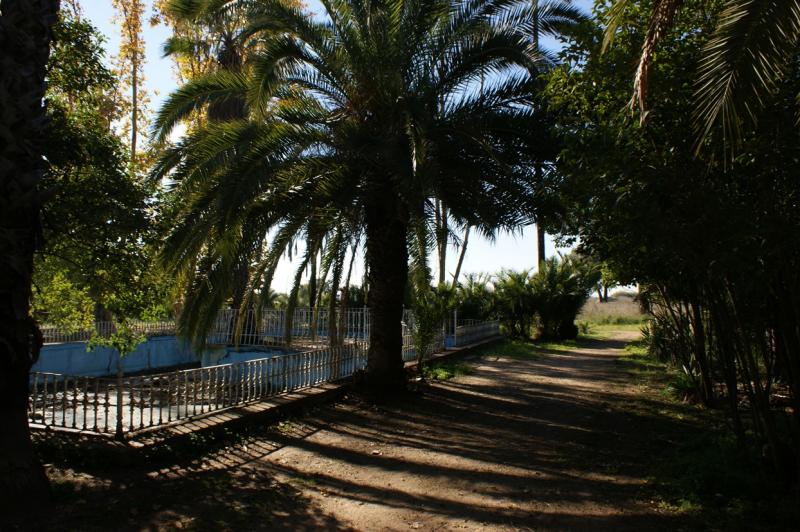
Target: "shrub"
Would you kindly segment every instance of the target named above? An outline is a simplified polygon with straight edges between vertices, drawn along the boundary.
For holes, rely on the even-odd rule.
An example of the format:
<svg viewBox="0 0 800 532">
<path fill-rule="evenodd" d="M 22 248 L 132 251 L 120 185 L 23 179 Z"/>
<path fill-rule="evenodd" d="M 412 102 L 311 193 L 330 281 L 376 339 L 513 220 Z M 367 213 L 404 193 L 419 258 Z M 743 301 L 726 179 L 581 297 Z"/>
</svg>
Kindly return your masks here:
<svg viewBox="0 0 800 532">
<path fill-rule="evenodd" d="M 494 300 L 494 308 L 500 322 L 509 335 L 513 337 L 529 338 L 531 330 L 535 311 L 534 306 L 534 295 L 531 283 L 531 273 L 527 270 L 522 271 L 502 270 L 498 275 L 495 283 Z"/>
<path fill-rule="evenodd" d="M 533 308 L 537 316 L 537 335 L 543 339 L 571 339 L 577 336 L 578 328 L 575 324 L 576 316 L 586 302 L 591 291 L 599 279 L 600 274 L 596 267 L 579 256 L 573 254 L 558 258 L 554 257 L 544 262 L 537 273 L 531 277 L 529 282 Z"/>
</svg>

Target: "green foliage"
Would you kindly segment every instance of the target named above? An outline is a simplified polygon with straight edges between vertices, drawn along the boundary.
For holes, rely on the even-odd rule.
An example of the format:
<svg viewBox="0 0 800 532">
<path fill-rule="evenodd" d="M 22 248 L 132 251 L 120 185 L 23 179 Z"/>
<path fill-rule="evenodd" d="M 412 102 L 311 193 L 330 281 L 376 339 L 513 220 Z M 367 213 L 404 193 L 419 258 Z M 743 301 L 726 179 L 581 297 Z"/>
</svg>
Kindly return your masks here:
<svg viewBox="0 0 800 532">
<path fill-rule="evenodd" d="M 106 66 L 104 45 L 105 39 L 101 33 L 85 19 L 79 20 L 73 17 L 68 10 L 62 10 L 60 18 L 53 30 L 53 38 L 48 66 L 48 83 L 49 97 L 63 98 L 72 106 L 90 102 L 102 109 L 101 114 L 108 120 L 117 116 L 111 100 L 117 81 L 112 71 Z"/>
<path fill-rule="evenodd" d="M 530 283 L 531 273 L 526 270 L 519 272 L 508 270 L 503 270 L 497 276 L 494 293 L 494 308 L 496 313 L 507 333 L 514 338 L 526 338 L 530 336 L 535 311 L 534 304 L 534 295 Z"/>
<path fill-rule="evenodd" d="M 124 357 L 136 350 L 137 346 L 147 340 L 146 337 L 133 331 L 125 318 L 114 322 L 114 331 L 107 336 L 97 334 L 93 335 L 87 345 L 87 351 L 91 351 L 99 347 L 104 347 L 116 350 L 120 357 Z"/>
<path fill-rule="evenodd" d="M 94 322 L 94 303 L 85 289 L 81 289 L 72 284 L 62 271 L 57 270 L 48 277 L 41 290 L 35 290 L 31 308 L 38 320 L 49 325 L 58 326 L 68 333 L 92 329 Z M 38 277 L 40 278 L 44 276 L 40 270 Z"/>
<path fill-rule="evenodd" d="M 491 289 L 490 276 L 483 274 L 468 274 L 457 286 L 454 294 L 455 302 L 454 306 L 458 311 L 458 318 L 461 320 L 485 320 L 490 319 L 493 311 L 493 295 Z"/>
<path fill-rule="evenodd" d="M 411 325 L 412 336 L 417 356 L 418 366 L 425 376 L 423 365 L 424 360 L 431 352 L 436 338 L 441 332 L 443 323 L 448 313 L 452 310 L 453 304 L 452 293 L 444 286 L 435 289 L 425 282 L 424 277 L 419 286 L 415 285 L 413 291 L 412 307 L 413 317 Z"/>
<path fill-rule="evenodd" d="M 578 313 L 586 302 L 591 291 L 601 276 L 593 264 L 576 255 L 571 255 L 560 258 L 549 258 L 530 279 L 530 284 L 534 297 L 533 304 L 538 316 L 538 336 L 542 339 L 571 339 L 577 337 L 578 329 L 574 322 Z"/>
<path fill-rule="evenodd" d="M 552 112 L 557 116 L 565 147 L 558 164 L 564 182 L 559 194 L 564 205 L 564 226 L 579 237 L 583 251 L 606 262 L 622 284 L 639 283 L 654 321 L 650 339 L 653 351 L 683 373 L 675 388 L 684 396 L 692 387 L 703 404 L 727 404 L 733 432 L 744 442 L 749 418 L 753 419 L 758 442 L 767 458 L 767 470 L 789 482 L 796 481 L 798 438 L 797 419 L 790 419 L 773 394 L 776 386 L 784 390 L 796 408 L 800 386 L 796 370 L 800 356 L 798 297 L 800 282 L 800 190 L 796 176 L 796 162 L 800 157 L 800 134 L 795 125 L 796 96 L 800 91 L 800 64 L 793 60 L 773 93 L 751 109 L 764 108 L 755 125 L 741 132 L 741 145 L 735 158 L 719 157 L 725 145 L 710 137 L 698 154 L 692 134 L 697 68 L 710 33 L 720 15 L 720 2 L 686 1 L 666 34 L 653 60 L 648 83 L 649 111 L 646 128 L 631 118 L 626 106 L 630 99 L 630 83 L 650 18 L 649 4 L 631 2 L 614 45 L 601 55 L 601 27 L 587 23 L 568 45 L 562 56 L 569 65 L 553 72 L 547 90 Z M 595 8 L 601 23 L 610 15 L 603 2 Z M 780 431 L 784 423 L 795 427 L 791 432 Z"/>
<path fill-rule="evenodd" d="M 43 204 L 42 221 L 44 244 L 36 260 L 35 283 L 43 293 L 60 290 L 48 284 L 54 279 L 63 279 L 92 299 L 100 319 L 108 318 L 107 311 L 145 318 L 162 317 L 171 312 L 168 303 L 172 280 L 164 276 L 152 267 L 152 243 L 157 237 L 157 229 L 151 222 L 148 201 L 151 191 L 127 172 L 129 155 L 120 140 L 111 130 L 111 123 L 117 116 L 108 96 L 114 89 L 114 76 L 104 63 L 103 38 L 91 24 L 63 15 L 56 29 L 49 66 L 48 105 L 49 122 L 45 155 L 50 164 L 40 187 L 47 201 Z M 41 309 L 51 313 L 70 313 L 70 308 Z"/>
<path fill-rule="evenodd" d="M 443 362 L 424 367 L 423 374 L 426 379 L 442 381 L 458 377 L 472 374 L 473 370 L 469 365 L 455 362 L 453 363 L 449 363 Z"/>
<path fill-rule="evenodd" d="M 599 273 L 593 264 L 577 255 L 570 255 L 565 257 L 548 259 L 534 275 L 527 271 L 517 272 L 504 270 L 497 277 L 494 293 L 494 309 L 507 331 L 514 337 L 528 338 L 535 327 L 537 337 L 543 339 L 565 339 L 577 337 L 578 329 L 574 322 L 578 313 L 587 300 L 590 292 L 599 278 Z"/>
</svg>

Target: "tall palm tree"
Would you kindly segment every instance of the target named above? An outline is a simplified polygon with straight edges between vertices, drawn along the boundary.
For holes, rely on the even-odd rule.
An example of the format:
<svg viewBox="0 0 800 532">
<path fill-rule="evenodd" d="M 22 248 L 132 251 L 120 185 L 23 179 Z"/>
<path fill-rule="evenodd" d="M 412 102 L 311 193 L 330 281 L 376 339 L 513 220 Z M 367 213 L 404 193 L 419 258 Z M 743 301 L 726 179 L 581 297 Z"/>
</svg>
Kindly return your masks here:
<svg viewBox="0 0 800 532">
<path fill-rule="evenodd" d="M 164 50 L 165 55 L 172 56 L 180 63 L 189 64 L 195 55 L 212 58 L 204 65 L 205 72 L 195 72 L 197 76 L 209 71 L 224 71 L 235 74 L 241 72 L 248 55 L 255 50 L 256 42 L 243 32 L 247 14 L 255 6 L 243 6 L 234 4 L 210 11 L 207 4 L 182 0 L 163 3 L 162 10 L 178 31 L 165 43 Z M 202 118 L 212 121 L 246 119 L 248 112 L 245 98 L 239 97 L 213 102 L 205 111 Z M 257 249 L 251 249 L 249 253 L 242 253 L 238 264 L 233 274 L 234 280 L 230 296 L 232 308 L 241 308 L 245 296 L 248 280 L 250 261 Z"/>
<path fill-rule="evenodd" d="M 276 0 L 251 1 L 263 16 L 250 17 L 247 31 L 263 44 L 243 73 L 217 72 L 188 83 L 168 98 L 156 119 L 155 137 L 165 140 L 176 124 L 194 110 L 219 101 L 244 96 L 248 101 L 249 118 L 206 124 L 166 151 L 153 174 L 175 176 L 185 201 L 165 246 L 165 263 L 188 280 L 187 303 L 181 321 L 184 333 L 202 335 L 220 301 L 216 292 L 230 282 L 228 273 L 249 236 L 272 235 L 251 276 L 251 294 L 265 293 L 280 258 L 301 238 L 307 242 L 300 269 L 320 250 L 341 258 L 340 250 L 364 241 L 372 320 L 367 372 L 368 384 L 381 391 L 403 385 L 401 322 L 404 292 L 408 277 L 409 229 L 434 216 L 434 197 L 446 202 L 453 218 L 483 231 L 518 226 L 532 209 L 532 171 L 522 155 L 536 152 L 540 125 L 529 100 L 534 88 L 528 71 L 534 69 L 537 58 L 519 31 L 521 11 L 505 0 L 347 0 L 323 1 L 324 17 L 312 19 L 297 8 Z M 479 98 L 473 90 L 482 74 L 493 73 L 491 84 Z"/>
<path fill-rule="evenodd" d="M 45 76 L 53 25 L 57 20 L 58 0 L 1 0 L 0 5 L 0 135 L 3 140 L 0 144 L 0 419 L 3 427 L 0 434 L 0 514 L 4 518 L 20 516 L 47 501 L 48 489 L 44 471 L 35 456 L 31 445 L 27 418 L 29 370 L 38 357 L 42 340 L 38 327 L 30 314 L 34 250 L 40 235 L 40 203 L 37 187 L 45 171 L 42 141 L 46 124 L 43 100 L 45 92 Z"/>
<path fill-rule="evenodd" d="M 800 0 L 724 0 L 712 33 L 704 47 L 697 74 L 695 124 L 700 142 L 719 127 L 726 145 L 740 141 L 743 126 L 754 123 L 758 113 L 794 65 L 800 43 Z M 632 108 L 638 106 L 642 124 L 646 121 L 648 80 L 654 54 L 659 42 L 665 38 L 679 9 L 707 9 L 713 6 L 711 0 L 654 0 L 651 15 L 634 81 Z M 608 46 L 625 18 L 627 8 L 638 0 L 616 0 L 611 10 L 604 45 Z"/>
<path fill-rule="evenodd" d="M 586 20 L 586 15 L 572 4 L 572 0 L 531 0 L 530 16 L 525 27 L 530 37 L 533 49 L 539 54 L 545 57 L 553 56 L 550 52 L 542 48 L 541 39 L 545 37 L 556 38 L 568 35 L 577 25 Z M 539 215 L 536 220 L 537 248 L 537 264 L 541 267 L 546 260 L 545 245 L 545 238 L 546 234 L 542 219 Z M 538 181 L 542 179 L 545 170 L 543 161 L 538 161 L 535 167 Z M 551 58 L 550 65 L 555 63 Z"/>
</svg>

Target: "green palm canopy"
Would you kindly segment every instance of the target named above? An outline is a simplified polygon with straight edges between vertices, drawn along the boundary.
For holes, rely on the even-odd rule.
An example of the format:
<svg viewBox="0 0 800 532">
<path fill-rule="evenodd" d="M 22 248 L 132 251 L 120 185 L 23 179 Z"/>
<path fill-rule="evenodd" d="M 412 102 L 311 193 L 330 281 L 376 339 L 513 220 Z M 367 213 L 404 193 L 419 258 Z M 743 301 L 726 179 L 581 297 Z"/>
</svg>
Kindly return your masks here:
<svg viewBox="0 0 800 532">
<path fill-rule="evenodd" d="M 247 118 L 208 121 L 165 149 L 153 172 L 154 179 L 169 178 L 175 185 L 174 227 L 164 242 L 163 259 L 171 271 L 185 282 L 185 305 L 178 323 L 184 336 L 203 339 L 215 315 L 229 296 L 236 260 L 246 254 L 251 265 L 248 304 L 258 306 L 260 294 L 266 294 L 278 262 L 300 239 L 307 245 L 295 277 L 297 281 L 311 259 L 322 253 L 324 270 L 333 272 L 332 285 L 337 287 L 348 248 L 365 244 L 372 320 L 366 382 L 379 390 L 403 385 L 401 322 L 404 292 L 408 276 L 409 236 L 433 216 L 433 197 L 446 201 L 454 219 L 489 234 L 499 228 L 515 228 L 534 211 L 532 161 L 552 155 L 553 148 L 532 102 L 538 58 L 523 30 L 531 7 L 507 0 L 323 0 L 324 12 L 312 18 L 297 7 L 275 0 L 229 2 L 176 0 L 171 7 L 188 17 L 209 17 L 236 4 L 250 12 L 241 35 L 257 45 L 241 73 L 220 71 L 191 81 L 170 96 L 158 114 L 153 137 L 164 142 L 180 122 L 199 109 L 244 98 Z M 480 93 L 476 89 L 482 76 L 486 80 Z"/>
</svg>

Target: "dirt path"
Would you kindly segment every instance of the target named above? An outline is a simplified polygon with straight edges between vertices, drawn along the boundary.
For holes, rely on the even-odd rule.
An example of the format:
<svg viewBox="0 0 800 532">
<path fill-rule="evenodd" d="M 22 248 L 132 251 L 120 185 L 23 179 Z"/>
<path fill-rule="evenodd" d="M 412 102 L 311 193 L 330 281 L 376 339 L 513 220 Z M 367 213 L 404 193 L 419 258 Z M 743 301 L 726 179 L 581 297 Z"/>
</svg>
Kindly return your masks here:
<svg viewBox="0 0 800 532">
<path fill-rule="evenodd" d="M 62 505 L 59 523 L 67 528 L 104 529 L 112 518 L 116 529 L 359 530 L 673 530 L 688 527 L 684 518 L 660 509 L 649 499 L 646 478 L 650 457 L 667 447 L 672 434 L 685 428 L 674 417 L 652 415 L 661 406 L 652 391 L 642 390 L 617 359 L 632 333 L 619 332 L 614 339 L 583 344 L 569 351 L 543 350 L 538 358 L 499 356 L 487 348 L 483 356 L 468 361 L 475 372 L 443 383 L 433 383 L 393 403 L 376 408 L 353 400 L 322 407 L 301 419 L 251 434 L 241 441 L 170 466 L 139 469 L 112 468 L 109 474 L 50 468 L 50 477 L 76 491 Z M 97 513 L 98 500 L 122 515 Z M 650 409 L 638 407 L 650 401 Z"/>
<path fill-rule="evenodd" d="M 549 351 L 536 360 L 487 356 L 471 361 L 475 373 L 449 382 L 434 384 L 404 402 L 378 408 L 346 402 L 326 409 L 296 425 L 286 427 L 288 444 L 258 462 L 256 466 L 276 473 L 279 479 L 297 485 L 321 512 L 332 516 L 342 527 L 360 530 L 467 530 L 676 528 L 673 517 L 640 500 L 646 472 L 647 448 L 653 444 L 653 419 L 640 419 L 627 408 L 641 393 L 615 361 L 632 333 L 619 332 L 615 339 L 563 352 Z"/>
</svg>

